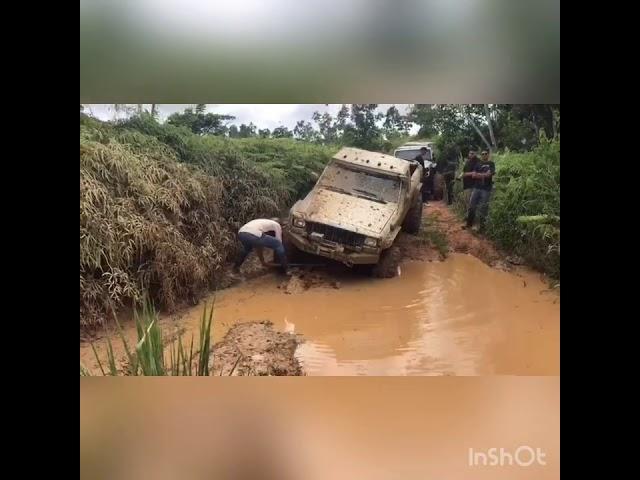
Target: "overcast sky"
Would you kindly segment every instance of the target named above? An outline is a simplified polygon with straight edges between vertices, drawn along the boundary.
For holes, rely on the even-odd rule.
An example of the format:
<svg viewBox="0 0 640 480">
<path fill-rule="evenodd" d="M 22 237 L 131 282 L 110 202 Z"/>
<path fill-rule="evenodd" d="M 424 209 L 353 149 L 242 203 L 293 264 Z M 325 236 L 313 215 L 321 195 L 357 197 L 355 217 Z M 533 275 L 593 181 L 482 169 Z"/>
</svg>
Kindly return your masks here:
<svg viewBox="0 0 640 480">
<path fill-rule="evenodd" d="M 272 130 L 281 124 L 293 130 L 298 120 L 312 121 L 312 115 L 314 111 L 328 112 L 334 115 L 340 110 L 342 104 L 207 104 L 207 112 L 232 115 L 237 118 L 231 122 L 239 125 L 243 123 L 247 124 L 252 122 L 259 128 L 268 128 Z M 85 104 L 85 109 L 88 109 L 90 114 L 102 120 L 114 120 L 116 113 L 113 104 Z M 161 120 L 165 120 L 172 113 L 182 111 L 187 108 L 196 106 L 193 104 L 159 104 L 158 108 Z M 408 104 L 395 104 L 401 113 L 405 113 L 408 108 Z M 380 104 L 377 109 L 384 113 L 391 104 Z M 416 133 L 419 127 L 414 127 L 410 133 Z M 145 104 L 144 107 L 150 109 L 150 105 Z M 120 117 L 125 116 L 121 112 Z"/>
</svg>

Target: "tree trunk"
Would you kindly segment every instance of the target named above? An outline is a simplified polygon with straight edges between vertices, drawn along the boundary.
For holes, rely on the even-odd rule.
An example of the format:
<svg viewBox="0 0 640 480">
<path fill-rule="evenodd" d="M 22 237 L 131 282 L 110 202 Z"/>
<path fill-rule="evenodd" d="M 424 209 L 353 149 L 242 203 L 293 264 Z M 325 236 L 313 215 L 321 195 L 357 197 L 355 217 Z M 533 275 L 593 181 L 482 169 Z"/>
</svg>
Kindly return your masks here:
<svg viewBox="0 0 640 480">
<path fill-rule="evenodd" d="M 539 140 L 539 137 L 540 131 L 539 127 L 536 121 L 536 117 L 535 112 L 532 112 L 532 123 L 534 127 L 536 134 L 536 142 L 540 141 Z"/>
<path fill-rule="evenodd" d="M 475 123 L 471 117 L 465 112 L 465 114 L 467 119 L 486 145 L 490 151 L 491 149 L 492 151 L 492 147 Z"/>
<path fill-rule="evenodd" d="M 497 146 L 495 138 L 490 115 L 488 104 L 484 104 L 485 113 L 487 120 L 490 136 L 492 145 L 494 150 L 498 147 Z"/>
<path fill-rule="evenodd" d="M 151 104 L 151 115 L 155 118 L 157 114 L 157 104 Z"/>
<path fill-rule="evenodd" d="M 558 134 L 557 127 L 558 127 L 557 110 L 550 106 L 551 111 L 552 115 L 552 123 L 553 139 L 556 139 Z"/>
</svg>

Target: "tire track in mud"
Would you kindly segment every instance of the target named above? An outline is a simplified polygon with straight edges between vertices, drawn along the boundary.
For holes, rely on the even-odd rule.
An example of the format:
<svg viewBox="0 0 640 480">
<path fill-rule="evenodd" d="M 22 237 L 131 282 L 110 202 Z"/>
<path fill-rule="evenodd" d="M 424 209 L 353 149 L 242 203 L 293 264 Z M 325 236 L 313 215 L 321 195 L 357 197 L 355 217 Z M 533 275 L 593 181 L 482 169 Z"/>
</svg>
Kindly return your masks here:
<svg viewBox="0 0 640 480">
<path fill-rule="evenodd" d="M 416 236 L 402 234 L 398 239 L 398 245 L 402 248 L 404 257 L 413 260 L 424 260 L 431 261 L 444 260 L 446 254 L 431 239 L 438 234 L 447 245 L 443 248 L 448 252 L 453 252 L 473 255 L 488 265 L 492 267 L 507 271 L 512 269 L 511 265 L 518 265 L 522 263 L 520 259 L 508 257 L 497 249 L 490 240 L 476 233 L 464 228 L 464 224 L 444 202 L 431 202 L 425 207 L 423 215 L 423 225 L 420 233 Z"/>
</svg>

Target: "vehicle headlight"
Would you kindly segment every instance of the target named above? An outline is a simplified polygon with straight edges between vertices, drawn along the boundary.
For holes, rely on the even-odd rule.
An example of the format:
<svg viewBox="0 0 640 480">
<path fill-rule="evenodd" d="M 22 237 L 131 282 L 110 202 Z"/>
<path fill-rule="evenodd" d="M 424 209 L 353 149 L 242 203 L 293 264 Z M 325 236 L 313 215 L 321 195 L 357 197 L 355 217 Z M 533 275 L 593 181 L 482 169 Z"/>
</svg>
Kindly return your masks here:
<svg viewBox="0 0 640 480">
<path fill-rule="evenodd" d="M 379 241 L 375 238 L 370 237 L 366 237 L 364 241 L 364 245 L 371 247 L 376 247 L 378 242 Z"/>
<path fill-rule="evenodd" d="M 294 218 L 293 220 L 293 224 L 295 227 L 299 227 L 301 228 L 305 227 L 305 222 L 303 219 L 299 218 Z"/>
</svg>

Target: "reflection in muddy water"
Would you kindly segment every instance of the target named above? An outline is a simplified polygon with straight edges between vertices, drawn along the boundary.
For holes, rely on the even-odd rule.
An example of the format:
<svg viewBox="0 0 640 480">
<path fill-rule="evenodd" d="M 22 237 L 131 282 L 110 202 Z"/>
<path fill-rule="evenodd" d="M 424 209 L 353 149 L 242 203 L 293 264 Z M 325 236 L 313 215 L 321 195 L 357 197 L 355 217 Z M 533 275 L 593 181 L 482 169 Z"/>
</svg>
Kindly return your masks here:
<svg viewBox="0 0 640 480">
<path fill-rule="evenodd" d="M 317 286 L 298 293 L 287 294 L 278 286 L 281 281 L 275 277 L 262 277 L 217 294 L 213 336 L 219 341 L 232 323 L 251 320 L 271 320 L 278 329 L 302 334 L 306 341 L 298 348 L 297 355 L 307 375 L 559 375 L 559 295 L 546 291 L 547 286 L 537 275 L 529 272 L 509 273 L 490 268 L 473 256 L 455 254 L 443 262 L 405 262 L 400 277 L 382 280 L 352 275 L 340 279 L 340 288 Z M 196 331 L 202 309 L 199 305 L 178 321 L 188 329 Z M 87 347 L 81 347 L 81 360 L 92 365 Z"/>
</svg>

